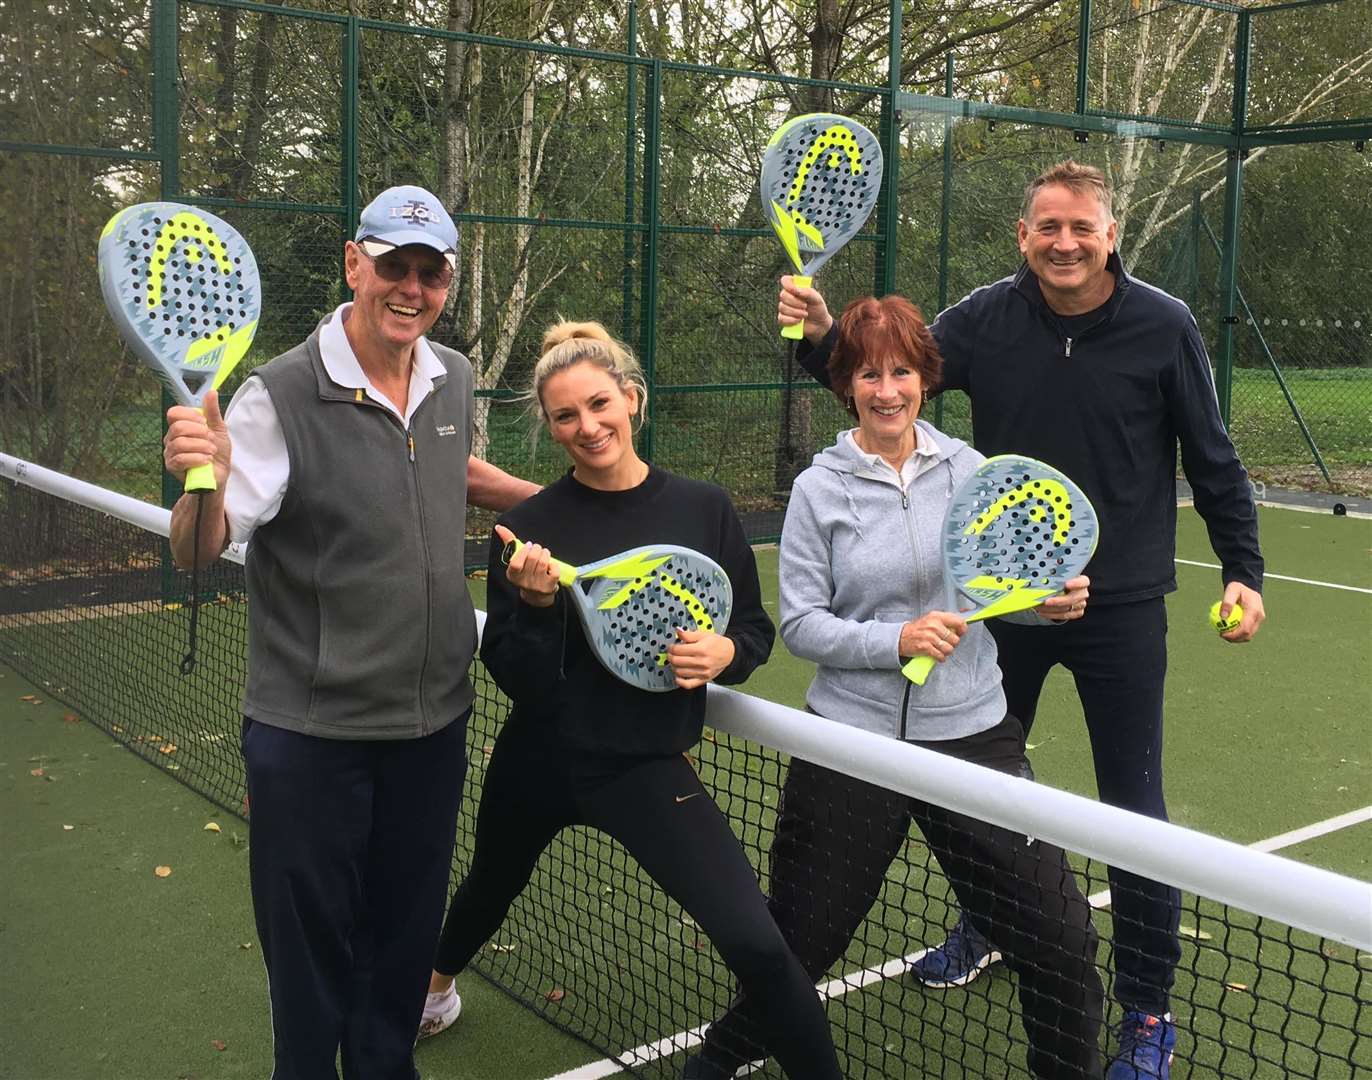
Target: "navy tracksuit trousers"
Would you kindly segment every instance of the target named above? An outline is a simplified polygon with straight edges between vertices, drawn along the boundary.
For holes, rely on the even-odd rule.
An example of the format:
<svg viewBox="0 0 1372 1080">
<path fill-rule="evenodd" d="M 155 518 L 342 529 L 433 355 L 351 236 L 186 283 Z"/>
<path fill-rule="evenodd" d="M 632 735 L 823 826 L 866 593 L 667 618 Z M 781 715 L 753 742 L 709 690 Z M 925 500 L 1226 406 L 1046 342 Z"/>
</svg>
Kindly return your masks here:
<svg viewBox="0 0 1372 1080">
<path fill-rule="evenodd" d="M 1163 597 L 1122 604 L 1089 604 L 1083 617 L 1056 627 L 1027 627 L 992 619 L 988 624 L 997 642 L 1008 709 L 1030 731 L 1044 681 L 1051 667 L 1060 663 L 1072 674 L 1083 707 L 1101 802 L 1167 821 L 1163 788 L 1162 749 L 1167 617 Z M 1168 999 L 1181 949 L 1177 934 L 1181 900 L 1176 889 L 1112 867 L 1109 871 L 1114 931 L 1115 998 L 1124 1006 L 1160 1016 L 1168 1011 Z"/>
<path fill-rule="evenodd" d="M 250 807 L 250 877 L 256 923 L 269 979 L 274 1047 L 273 1080 L 336 1080 L 339 1054 L 346 1080 L 417 1080 L 413 1051 L 445 903 L 466 761 L 466 715 L 428 737 L 408 740 L 336 740 L 308 736 L 244 719 L 243 743 Z"/>
</svg>

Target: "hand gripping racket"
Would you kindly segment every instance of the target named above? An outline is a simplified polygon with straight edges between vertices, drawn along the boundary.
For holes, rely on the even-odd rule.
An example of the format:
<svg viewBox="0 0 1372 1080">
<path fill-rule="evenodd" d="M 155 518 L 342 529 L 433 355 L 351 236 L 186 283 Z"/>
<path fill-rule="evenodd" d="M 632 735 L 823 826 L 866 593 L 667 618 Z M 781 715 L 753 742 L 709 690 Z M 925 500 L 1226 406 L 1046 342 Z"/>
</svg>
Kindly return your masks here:
<svg viewBox="0 0 1372 1080">
<path fill-rule="evenodd" d="M 241 235 L 218 216 L 175 202 L 140 203 L 115 214 L 104 228 L 98 247 L 98 269 L 106 306 L 122 339 L 161 379 L 180 404 L 199 408 L 207 392 L 218 388 L 250 347 L 259 321 L 262 292 L 255 257 Z M 185 482 L 186 491 L 208 491 L 216 488 L 212 464 L 190 469 Z"/>
<path fill-rule="evenodd" d="M 991 457 L 959 485 L 946 512 L 943 527 L 943 564 L 948 610 L 960 613 L 970 622 L 1030 609 L 1061 591 L 1065 582 L 1081 573 L 1094 552 L 1098 536 L 1098 522 L 1094 509 L 1081 489 L 1063 473 L 1042 462 L 1015 454 Z M 935 665 L 933 658 L 920 654 L 904 665 L 903 672 L 914 684 L 923 685 Z"/>
<path fill-rule="evenodd" d="M 880 144 L 870 130 L 854 120 L 833 114 L 815 113 L 792 118 L 774 133 L 763 155 L 760 189 L 763 210 L 797 271 L 796 284 L 808 288 L 815 273 L 864 226 L 878 200 L 884 165 Z M 796 341 L 802 337 L 802 323 L 781 328 L 782 337 Z"/>
<path fill-rule="evenodd" d="M 667 661 L 666 648 L 676 641 L 677 627 L 724 634 L 732 611 L 732 585 L 722 568 L 706 555 L 675 545 L 656 545 L 635 548 L 576 568 L 554 559 L 552 565 L 569 594 L 594 655 L 611 674 L 625 682 L 650 692 L 676 690 L 675 677 Z M 506 543 L 500 558 L 506 565 L 524 543 L 516 539 Z"/>
</svg>

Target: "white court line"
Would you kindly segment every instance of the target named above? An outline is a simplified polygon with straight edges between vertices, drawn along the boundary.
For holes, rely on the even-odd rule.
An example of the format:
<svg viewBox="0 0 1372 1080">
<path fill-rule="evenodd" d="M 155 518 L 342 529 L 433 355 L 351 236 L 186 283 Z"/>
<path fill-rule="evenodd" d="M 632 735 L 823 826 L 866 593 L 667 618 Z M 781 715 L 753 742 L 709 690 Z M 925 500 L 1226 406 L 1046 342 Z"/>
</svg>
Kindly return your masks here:
<svg viewBox="0 0 1372 1080">
<path fill-rule="evenodd" d="M 623 1052 L 618 1060 L 604 1059 L 560 1073 L 548 1080 L 603 1080 L 622 1072 L 626 1066 L 640 1066 L 700 1045 L 707 1023 Z M 911 963 L 927 950 L 923 950 L 835 978 L 819 985 L 818 992 L 823 999 L 830 1000 L 879 982 L 902 975 Z M 1269 853 L 1358 824 L 1372 820 L 1372 806 L 1367 806 L 1329 819 L 1250 844 L 1251 849 Z M 1106 889 L 1089 897 L 1088 901 L 1094 909 L 1108 907 L 1111 893 Z"/>
<path fill-rule="evenodd" d="M 1340 590 L 1372 595 L 1372 588 L 1366 588 L 1270 573 L 1265 572 L 1263 576 L 1265 580 L 1278 580 L 1330 588 Z M 1220 565 L 1177 558 L 1173 561 L 1182 565 L 1213 569 L 1222 569 Z"/>
</svg>

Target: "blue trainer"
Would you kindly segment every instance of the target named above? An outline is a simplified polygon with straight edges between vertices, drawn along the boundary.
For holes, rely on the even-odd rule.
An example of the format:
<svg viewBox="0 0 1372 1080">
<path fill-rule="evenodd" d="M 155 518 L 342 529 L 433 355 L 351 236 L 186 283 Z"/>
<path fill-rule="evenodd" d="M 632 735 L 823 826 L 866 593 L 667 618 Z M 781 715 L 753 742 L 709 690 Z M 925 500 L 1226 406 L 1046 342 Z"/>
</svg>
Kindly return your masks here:
<svg viewBox="0 0 1372 1080">
<path fill-rule="evenodd" d="M 910 966 L 911 974 L 928 988 L 948 988 L 967 984 L 992 964 L 1002 959 L 1001 953 L 961 917 L 941 945 L 928 949 L 914 958 Z"/>
<path fill-rule="evenodd" d="M 1118 1047 L 1106 1073 L 1106 1080 L 1169 1080 L 1174 1048 L 1176 1044 L 1176 1029 L 1170 1013 L 1158 1016 L 1135 1010 L 1127 1010 L 1118 1029 Z"/>
</svg>

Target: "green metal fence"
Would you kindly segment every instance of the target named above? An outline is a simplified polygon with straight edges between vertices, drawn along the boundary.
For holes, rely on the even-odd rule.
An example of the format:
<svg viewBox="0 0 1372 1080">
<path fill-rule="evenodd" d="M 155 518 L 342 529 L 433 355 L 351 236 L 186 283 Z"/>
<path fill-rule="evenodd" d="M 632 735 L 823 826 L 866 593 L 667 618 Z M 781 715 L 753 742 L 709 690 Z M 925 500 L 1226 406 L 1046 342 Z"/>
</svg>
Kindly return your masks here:
<svg viewBox="0 0 1372 1080">
<path fill-rule="evenodd" d="M 241 0 L 95 0 L 79 9 L 37 5 L 0 34 L 7 56 L 29 58 L 0 67 L 0 302 L 0 444 L 4 449 L 150 499 L 160 496 L 160 402 L 157 388 L 123 356 L 101 306 L 93 259 L 99 228 L 116 207 L 145 198 L 180 199 L 217 210 L 242 231 L 259 256 L 267 304 L 247 369 L 294 343 L 345 296 L 340 257 L 364 201 L 387 184 L 416 181 L 444 194 L 464 232 L 459 282 L 433 336 L 468 352 L 478 373 L 481 452 L 508 470 L 546 481 L 562 466 L 507 399 L 528 373 L 542 330 L 556 315 L 603 320 L 637 349 L 651 379 L 643 452 L 664 466 L 725 484 L 759 536 L 775 534 L 791 478 L 845 421 L 837 406 L 793 370 L 774 328 L 775 282 L 784 261 L 756 207 L 757 161 L 771 131 L 793 113 L 824 107 L 853 114 L 880 132 L 889 159 L 882 204 L 865 233 L 825 269 L 820 284 L 834 307 L 862 292 L 900 290 L 931 312 L 1018 265 L 1013 231 L 1024 181 L 1069 154 L 1107 169 L 1121 199 L 1121 251 L 1132 270 L 1191 302 L 1215 361 L 1222 407 L 1255 478 L 1349 492 L 1372 492 L 1372 228 L 1364 206 L 1371 186 L 1372 81 L 1356 27 L 1369 24 L 1372 0 L 1251 7 L 1222 3 L 1074 0 L 1009 18 L 979 54 L 956 44 L 911 53 L 909 25 L 939 12 L 892 4 L 884 31 L 890 63 L 850 64 L 854 81 L 808 79 L 646 56 L 631 0 L 610 50 L 526 41 Z M 967 404 L 954 394 L 936 404 L 938 422 L 965 433 Z M 1291 63 L 1306 65 L 1309 100 L 1288 105 Z"/>
</svg>

